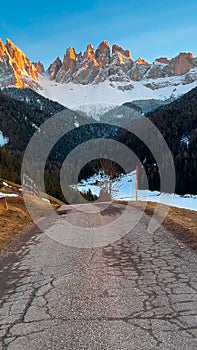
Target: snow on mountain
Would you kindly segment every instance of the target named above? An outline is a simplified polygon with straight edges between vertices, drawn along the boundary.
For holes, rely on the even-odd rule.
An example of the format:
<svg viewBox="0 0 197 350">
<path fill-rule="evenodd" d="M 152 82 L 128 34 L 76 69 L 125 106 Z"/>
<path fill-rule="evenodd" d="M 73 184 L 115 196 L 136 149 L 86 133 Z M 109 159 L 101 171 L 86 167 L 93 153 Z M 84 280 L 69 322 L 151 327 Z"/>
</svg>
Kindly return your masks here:
<svg viewBox="0 0 197 350">
<path fill-rule="evenodd" d="M 35 63 L 30 61 L 22 51 L 8 39 L 5 44 L 0 39 L 0 87 L 13 87 L 20 88 L 29 87 L 45 97 L 58 102 L 67 107 L 82 111 L 96 119 L 101 115 L 118 105 L 135 100 L 165 100 L 171 98 L 175 98 L 189 91 L 197 85 L 197 58 L 190 52 L 186 53 L 182 52 L 172 59 L 168 59 L 164 57 L 156 59 L 153 63 L 149 63 L 145 60 L 141 58 L 134 61 L 129 50 L 125 50 L 117 44 L 111 47 L 107 41 L 102 41 L 96 50 L 90 43 L 84 53 L 76 53 L 74 48 L 67 48 L 63 59 L 57 58 L 50 66 L 46 72 L 44 72 L 44 67 L 39 61 Z"/>
<path fill-rule="evenodd" d="M 113 108 L 114 105 L 120 105 L 126 102 L 136 100 L 149 100 L 147 99 L 165 100 L 173 97 L 176 98 L 186 93 L 197 86 L 197 80 L 189 84 L 184 83 L 185 76 L 158 78 L 160 79 L 152 79 L 133 82 L 133 89 L 123 91 L 118 89 L 119 83 L 115 82 L 113 84 L 108 80 L 98 84 L 91 84 L 85 85 L 79 84 L 75 84 L 71 82 L 64 84 L 52 81 L 45 75 L 38 78 L 39 85 L 43 88 L 38 90 L 41 95 L 50 99 L 56 101 L 65 106 L 72 109 L 72 108 L 86 112 L 93 117 L 94 112 L 96 115 L 101 114 L 107 108 L 111 109 L 110 104 Z M 157 83 L 158 89 L 153 85 Z M 95 108 L 91 107 L 96 104 Z M 147 83 L 151 84 L 147 87 Z M 197 68 L 196 70 L 196 76 L 197 74 Z"/>
<path fill-rule="evenodd" d="M 82 112 L 86 114 L 86 115 L 99 121 L 100 120 L 100 116 L 115 108 L 118 105 L 114 104 L 95 103 L 93 104 L 86 104 L 74 107 L 72 109 L 78 112 Z"/>
</svg>

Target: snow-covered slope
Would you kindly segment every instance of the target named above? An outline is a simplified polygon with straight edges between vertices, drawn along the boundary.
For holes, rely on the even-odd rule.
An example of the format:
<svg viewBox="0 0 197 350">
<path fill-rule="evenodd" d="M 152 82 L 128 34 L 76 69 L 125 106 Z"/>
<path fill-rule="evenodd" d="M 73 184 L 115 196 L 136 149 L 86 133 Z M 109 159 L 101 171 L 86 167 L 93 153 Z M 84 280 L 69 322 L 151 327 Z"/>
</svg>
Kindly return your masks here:
<svg viewBox="0 0 197 350">
<path fill-rule="evenodd" d="M 197 195 L 184 195 L 184 196 L 162 193 L 155 191 L 143 190 L 139 190 L 138 197 L 139 195 L 139 201 L 147 201 L 160 203 L 175 207 L 188 209 L 197 211 Z M 133 172 L 127 175 L 123 175 L 120 180 L 113 183 L 112 191 L 113 199 L 121 200 L 136 201 L 136 189 L 135 184 L 136 184 L 135 180 L 136 174 L 134 170 Z M 92 194 L 99 196 L 101 188 L 98 183 L 103 181 L 103 177 L 99 175 L 95 175 L 87 180 L 83 180 L 78 184 L 77 189 L 81 192 L 85 193 L 89 190 L 91 190 Z"/>
<path fill-rule="evenodd" d="M 58 102 L 66 107 L 81 110 L 90 115 L 94 114 L 94 110 L 92 106 L 96 104 L 100 108 L 95 108 L 95 113 L 98 114 L 98 109 L 101 113 L 108 108 L 108 110 L 116 105 L 120 105 L 126 102 L 136 100 L 145 100 L 149 99 L 164 100 L 174 97 L 175 98 L 181 96 L 197 86 L 197 81 L 187 84 L 184 83 L 185 76 L 171 77 L 155 79 L 142 80 L 138 82 L 133 82 L 133 88 L 130 90 L 121 91 L 118 87 L 120 83 L 117 85 L 114 81 L 113 86 L 110 81 L 106 80 L 104 82 L 97 84 L 90 84 L 86 85 L 70 83 L 63 84 L 52 81 L 46 76 L 39 76 L 39 85 L 43 87 L 38 92 L 45 97 Z"/>
<path fill-rule="evenodd" d="M 86 114 L 86 115 L 95 119 L 96 120 L 100 121 L 100 116 L 103 115 L 113 109 L 117 107 L 117 105 L 116 104 L 104 103 L 94 103 L 92 104 L 86 104 L 74 107 L 72 109 L 76 111 L 81 113 L 82 112 Z"/>
</svg>

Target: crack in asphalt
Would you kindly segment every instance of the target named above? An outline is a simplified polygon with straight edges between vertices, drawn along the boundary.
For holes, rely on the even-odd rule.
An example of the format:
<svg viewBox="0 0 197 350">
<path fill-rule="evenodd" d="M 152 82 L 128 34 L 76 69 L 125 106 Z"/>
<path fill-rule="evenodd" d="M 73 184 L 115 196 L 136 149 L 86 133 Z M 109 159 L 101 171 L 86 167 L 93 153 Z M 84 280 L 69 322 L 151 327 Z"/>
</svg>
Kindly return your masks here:
<svg viewBox="0 0 197 350">
<path fill-rule="evenodd" d="M 43 234 L 33 236 L 9 259 L 5 259 L 2 263 L 0 269 L 4 286 L 0 289 L 1 298 L 0 307 L 0 350 L 75 349 L 108 350 L 112 349 L 123 350 L 132 349 L 167 350 L 194 350 L 197 346 L 197 328 L 194 326 L 197 320 L 197 310 L 196 306 L 197 296 L 197 258 L 195 254 L 171 237 L 164 229 L 160 228 L 153 234 L 147 233 L 148 218 L 145 214 L 140 221 L 132 231 L 118 241 L 102 248 L 84 249 L 69 248 L 53 241 Z M 67 214 L 69 220 L 91 227 L 96 227 L 104 223 L 107 212 L 103 215 L 85 216 L 74 211 Z M 119 214 L 119 210 L 110 208 L 109 214 L 114 216 Z"/>
</svg>

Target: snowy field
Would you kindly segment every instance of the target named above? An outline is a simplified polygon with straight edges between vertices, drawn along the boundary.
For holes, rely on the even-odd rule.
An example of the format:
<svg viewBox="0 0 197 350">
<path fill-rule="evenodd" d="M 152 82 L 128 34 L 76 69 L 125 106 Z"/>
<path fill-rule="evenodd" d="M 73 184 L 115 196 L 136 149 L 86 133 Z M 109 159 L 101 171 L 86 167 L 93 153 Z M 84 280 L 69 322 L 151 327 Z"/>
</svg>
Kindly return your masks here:
<svg viewBox="0 0 197 350">
<path fill-rule="evenodd" d="M 155 191 L 154 192 L 146 190 L 139 190 L 138 197 L 139 201 L 145 201 L 155 202 L 171 206 L 193 210 L 197 211 L 197 195 L 187 195 L 181 196 L 174 194 L 170 194 L 162 193 Z M 112 190 L 113 199 L 120 200 L 136 201 L 136 194 L 135 179 L 136 175 L 133 171 L 130 175 L 123 175 L 119 181 L 114 182 Z M 101 187 L 98 183 L 103 183 L 104 179 L 101 175 L 96 175 L 86 181 L 84 180 L 77 185 L 77 189 L 81 192 L 85 193 L 90 189 L 93 194 L 99 196 Z"/>
</svg>

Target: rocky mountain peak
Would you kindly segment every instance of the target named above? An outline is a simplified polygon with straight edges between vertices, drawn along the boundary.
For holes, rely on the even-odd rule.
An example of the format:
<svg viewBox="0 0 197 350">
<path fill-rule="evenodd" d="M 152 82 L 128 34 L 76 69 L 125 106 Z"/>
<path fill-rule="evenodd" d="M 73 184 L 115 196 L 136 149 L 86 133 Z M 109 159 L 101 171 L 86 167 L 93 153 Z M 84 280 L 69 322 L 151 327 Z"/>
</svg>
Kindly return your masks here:
<svg viewBox="0 0 197 350">
<path fill-rule="evenodd" d="M 53 63 L 53 68 L 51 65 L 48 70 L 50 78 L 51 79 L 53 79 L 53 75 L 55 75 L 55 77 L 58 82 L 65 83 L 69 82 L 71 76 L 75 70 L 78 59 L 74 48 L 71 47 L 66 49 L 66 53 L 64 56 L 63 62 L 61 65 L 58 59 L 56 59 L 57 61 Z M 59 71 L 56 72 L 59 64 L 60 68 Z M 52 70 L 52 74 L 50 73 Z"/>
<path fill-rule="evenodd" d="M 140 57 L 135 61 L 135 62 L 132 67 L 131 72 L 131 79 L 135 81 L 139 81 L 143 79 L 144 76 L 147 72 L 150 67 L 150 65 L 147 61 Z"/>
<path fill-rule="evenodd" d="M 6 41 L 6 45 L 5 45 L 10 56 L 13 61 L 13 65 L 15 70 L 18 75 L 24 75 L 29 77 L 34 80 L 36 80 L 38 76 L 38 71 L 37 73 L 36 68 L 33 63 L 30 62 L 30 61 L 20 49 L 11 42 L 11 40 L 7 39 Z"/>
<path fill-rule="evenodd" d="M 17 54 L 18 53 L 20 52 L 21 56 L 23 54 L 21 50 L 15 45 L 14 44 L 10 39 L 7 39 L 6 42 L 5 47 L 6 45 L 7 50 L 12 58 L 14 58 Z"/>
<path fill-rule="evenodd" d="M 37 73 L 41 75 L 42 74 L 44 73 L 45 69 L 44 70 L 44 65 L 39 61 L 37 62 L 33 62 L 34 67 L 35 66 Z"/>
<path fill-rule="evenodd" d="M 84 85 L 93 84 L 98 84 L 108 79 L 110 85 L 123 91 L 135 88 L 135 82 L 143 81 L 144 86 L 153 90 L 166 86 L 169 82 L 168 78 L 175 76 L 182 76 L 179 80 L 182 84 L 188 84 L 194 82 L 197 78 L 197 60 L 191 52 L 186 53 L 182 52 L 175 57 L 171 59 L 164 57 L 157 58 L 153 63 L 149 63 L 144 59 L 140 57 L 135 61 L 133 61 L 130 51 L 116 44 L 111 47 L 107 41 L 102 41 L 96 49 L 90 43 L 84 52 L 76 53 L 73 47 L 67 48 L 62 61 L 58 56 L 47 70 L 50 80 L 54 80 L 59 83 L 66 83 L 71 82 Z M 34 89 L 38 89 L 38 77 L 44 73 L 44 68 L 41 62 L 31 62 L 27 57 L 9 38 L 5 43 L 0 39 L 0 86 L 10 86 L 23 87 L 27 86 Z M 159 81 L 159 78 L 166 79 L 167 82 Z"/>
<path fill-rule="evenodd" d="M 95 53 L 95 58 L 98 63 L 100 67 L 104 68 L 105 67 L 109 64 L 110 60 L 110 47 L 108 42 L 106 41 L 104 41 L 100 43 Z"/>
<path fill-rule="evenodd" d="M 169 60 L 165 57 L 162 57 L 157 59 L 154 61 L 165 64 L 169 64 Z"/>
<path fill-rule="evenodd" d="M 105 47 L 110 49 L 110 46 L 108 41 L 105 40 L 103 41 L 99 44 L 98 49 L 102 49 L 103 48 L 104 50 Z"/>
<path fill-rule="evenodd" d="M 173 74 L 176 75 L 182 75 L 189 71 L 192 67 L 193 65 L 192 60 L 194 59 L 194 55 L 190 52 L 188 53 L 181 53 L 177 56 L 171 60 L 171 62 L 173 69 Z"/>
<path fill-rule="evenodd" d="M 112 55 L 115 54 L 120 53 L 124 56 L 132 59 L 131 54 L 129 50 L 124 50 L 121 46 L 114 44 L 112 47 Z"/>
<path fill-rule="evenodd" d="M 116 53 L 117 52 L 123 52 L 124 51 L 122 47 L 116 44 L 115 44 L 113 45 L 112 46 L 112 54 Z"/>
<path fill-rule="evenodd" d="M 174 76 L 182 75 L 190 71 L 190 69 L 197 66 L 197 59 L 190 53 L 181 53 L 175 58 L 170 60 L 164 57 L 158 58 L 151 64 L 141 57 L 139 57 L 134 63 L 130 51 L 116 44 L 112 45 L 112 51 L 108 42 L 103 40 L 95 50 L 92 44 L 88 45 L 84 53 L 76 54 L 74 49 L 72 48 L 67 49 L 62 65 L 59 60 L 54 62 L 49 68 L 48 70 L 50 78 L 62 83 L 73 82 L 77 84 L 81 84 L 86 85 L 91 83 L 96 84 L 100 83 L 108 79 L 111 85 L 115 82 L 119 84 L 121 89 L 127 90 L 133 88 L 132 81 L 138 81 L 152 79 L 164 78 Z M 187 79 L 187 83 L 195 80 L 192 75 Z M 147 81 L 147 87 L 153 87 Z"/>
<path fill-rule="evenodd" d="M 7 55 L 7 50 L 1 38 L 0 40 L 0 58 L 2 61 L 2 55 L 3 57 L 6 53 Z"/>
<path fill-rule="evenodd" d="M 92 57 L 95 58 L 95 52 L 94 48 L 92 44 L 89 44 L 87 47 L 86 52 L 85 50 L 84 56 L 92 58 Z"/>
<path fill-rule="evenodd" d="M 58 57 L 57 57 L 54 62 L 50 65 L 47 71 L 51 80 L 54 80 L 55 79 L 57 74 L 62 66 L 62 62 L 60 58 Z"/>
<path fill-rule="evenodd" d="M 69 48 L 67 48 L 66 52 L 65 59 L 74 60 L 75 62 L 76 58 L 75 49 L 71 47 Z"/>
<path fill-rule="evenodd" d="M 149 63 L 145 60 L 143 58 L 139 57 L 136 61 L 137 64 L 140 65 L 149 65 Z"/>
<path fill-rule="evenodd" d="M 33 64 L 26 56 L 11 40 L 7 39 L 5 45 L 1 39 L 0 42 L 0 66 L 1 86 L 7 86 L 14 85 L 18 87 L 30 86 L 31 87 L 37 86 L 37 80 L 39 75 L 43 73 L 44 69 L 43 65 L 39 62 Z"/>
<path fill-rule="evenodd" d="M 88 69 L 89 67 L 89 63 L 93 62 L 93 63 L 96 67 L 98 64 L 95 58 L 95 51 L 93 46 L 91 45 L 93 44 L 89 44 L 87 47 L 86 51 L 84 53 L 81 58 L 79 56 L 79 63 L 81 60 L 81 64 L 84 65 L 85 68 L 83 69 Z"/>
</svg>

